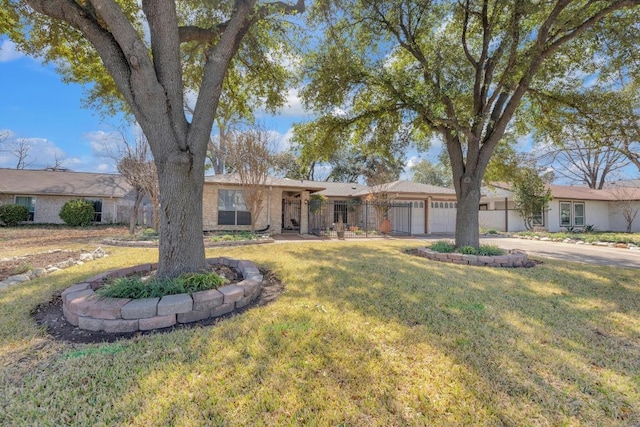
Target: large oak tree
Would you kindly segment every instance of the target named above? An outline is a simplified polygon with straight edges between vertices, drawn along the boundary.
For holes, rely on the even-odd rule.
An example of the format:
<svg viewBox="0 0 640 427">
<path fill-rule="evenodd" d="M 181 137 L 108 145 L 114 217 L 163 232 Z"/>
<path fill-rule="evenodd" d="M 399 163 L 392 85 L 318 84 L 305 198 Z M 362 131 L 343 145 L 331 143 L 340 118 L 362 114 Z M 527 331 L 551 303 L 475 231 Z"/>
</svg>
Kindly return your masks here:
<svg viewBox="0 0 640 427">
<path fill-rule="evenodd" d="M 323 18 L 325 38 L 306 63 L 310 82 L 305 93 L 307 103 L 322 115 L 317 121 L 297 127 L 309 155 L 325 156 L 346 142 L 365 139 L 378 146 L 392 143 L 399 133 L 411 132 L 414 140 L 427 140 L 435 134 L 444 141 L 450 162 L 458 203 L 455 238 L 457 246 L 479 246 L 478 210 L 481 186 L 486 168 L 517 113 L 527 108 L 526 96 L 533 83 L 564 79 L 582 59 L 599 48 L 597 34 L 606 34 L 603 27 L 618 28 L 627 24 L 627 14 L 639 5 L 638 0 L 478 0 L 440 1 L 328 0 L 317 3 L 313 14 Z M 581 44 L 586 37 L 590 43 Z"/>
<path fill-rule="evenodd" d="M 303 0 L 294 3 L 250 0 L 220 1 L 120 0 L 28 0 L 23 2 L 2 0 L 3 14 L 9 16 L 15 25 L 2 31 L 12 30 L 11 36 L 26 51 L 57 62 L 65 78 L 72 81 L 92 84 L 90 101 L 101 101 L 117 95 L 122 102 L 108 104 L 115 107 L 123 106 L 134 116 L 147 138 L 157 168 L 160 194 L 159 230 L 160 238 L 158 276 L 172 277 L 188 271 L 196 271 L 205 267 L 202 233 L 202 199 L 206 149 L 225 80 L 239 52 L 246 53 L 245 61 L 254 60 L 253 67 L 259 70 L 271 61 L 265 46 L 284 34 L 283 27 L 269 26 L 269 18 L 280 19 L 284 16 L 302 12 L 305 6 Z M 185 103 L 189 93 L 184 87 L 190 88 L 196 100 L 190 114 L 185 114 Z M 233 74 L 240 78 L 250 78 L 250 72 Z M 271 86 L 279 89 L 281 84 L 275 81 Z"/>
</svg>

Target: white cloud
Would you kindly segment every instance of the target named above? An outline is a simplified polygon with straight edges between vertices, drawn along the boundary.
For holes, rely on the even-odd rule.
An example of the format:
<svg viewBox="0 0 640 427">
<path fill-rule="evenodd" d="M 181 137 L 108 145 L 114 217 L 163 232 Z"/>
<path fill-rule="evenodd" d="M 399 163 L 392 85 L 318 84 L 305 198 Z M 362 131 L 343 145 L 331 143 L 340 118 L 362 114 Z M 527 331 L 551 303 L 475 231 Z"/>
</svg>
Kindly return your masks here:
<svg viewBox="0 0 640 427">
<path fill-rule="evenodd" d="M 408 170 L 412 168 L 419 162 L 422 160 L 420 156 L 413 156 L 409 158 L 405 165 L 405 170 Z"/>
<path fill-rule="evenodd" d="M 295 88 L 287 90 L 286 102 L 285 106 L 279 113 L 284 116 L 303 116 L 307 115 L 307 112 L 302 105 L 302 101 L 299 95 L 299 90 Z"/>
<path fill-rule="evenodd" d="M 0 46 L 0 63 L 4 62 L 8 62 L 16 60 L 24 56 L 24 54 L 20 52 L 16 49 L 16 45 L 10 40 L 4 40 Z"/>
<path fill-rule="evenodd" d="M 51 141 L 44 138 L 28 137 L 30 138 L 17 138 L 12 131 L 8 130 L 10 137 L 4 143 L 4 151 L 0 157 L 0 167 L 13 168 L 17 166 L 18 158 L 11 151 L 17 148 L 17 143 L 24 143 L 28 149 L 24 160 L 26 167 L 40 169 L 55 165 L 56 159 L 63 159 L 65 155 L 64 151 L 58 147 Z"/>
</svg>

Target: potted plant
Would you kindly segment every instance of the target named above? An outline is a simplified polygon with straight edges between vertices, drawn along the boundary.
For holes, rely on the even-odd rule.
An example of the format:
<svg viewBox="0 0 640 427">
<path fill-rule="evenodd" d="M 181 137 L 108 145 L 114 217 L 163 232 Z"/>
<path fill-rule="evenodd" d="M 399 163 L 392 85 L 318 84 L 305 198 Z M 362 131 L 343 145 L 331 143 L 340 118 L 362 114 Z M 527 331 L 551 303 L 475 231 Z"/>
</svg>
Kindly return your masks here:
<svg viewBox="0 0 640 427">
<path fill-rule="evenodd" d="M 338 221 L 335 225 L 335 230 L 337 234 L 338 239 L 339 239 L 343 240 L 345 236 L 345 227 L 343 222 L 342 215 L 339 215 L 338 220 Z"/>
</svg>

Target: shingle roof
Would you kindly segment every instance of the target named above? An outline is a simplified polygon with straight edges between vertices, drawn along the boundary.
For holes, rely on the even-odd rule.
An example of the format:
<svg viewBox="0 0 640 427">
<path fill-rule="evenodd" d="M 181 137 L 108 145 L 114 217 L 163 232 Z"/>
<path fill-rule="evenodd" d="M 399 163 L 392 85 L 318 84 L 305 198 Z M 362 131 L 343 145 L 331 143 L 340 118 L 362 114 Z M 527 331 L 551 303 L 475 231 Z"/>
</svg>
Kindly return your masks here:
<svg viewBox="0 0 640 427">
<path fill-rule="evenodd" d="M 266 180 L 266 185 L 289 188 L 302 189 L 313 191 L 318 191 L 325 188 L 325 183 L 303 180 L 294 180 L 286 178 L 278 178 L 270 176 Z M 240 177 L 236 174 L 217 174 L 219 175 L 205 176 L 205 183 L 227 184 L 234 185 L 240 185 Z"/>
<path fill-rule="evenodd" d="M 410 181 L 402 180 L 399 180 L 369 189 L 365 187 L 365 189 L 356 195 L 360 196 L 368 194 L 371 192 L 389 192 L 409 194 L 421 194 L 444 195 L 455 195 L 455 190 L 451 188 L 447 188 Z"/>
<path fill-rule="evenodd" d="M 121 175 L 78 172 L 35 170 L 0 169 L 0 193 L 23 195 L 63 195 L 83 197 L 123 197 L 133 189 Z"/>
<path fill-rule="evenodd" d="M 329 197 L 354 197 L 359 194 L 364 190 L 366 195 L 367 187 L 363 185 L 355 183 L 327 182 L 321 183 L 327 188 L 324 190 L 319 192 L 319 194 Z"/>
<path fill-rule="evenodd" d="M 640 200 L 640 189 L 628 187 L 621 188 L 593 189 L 583 186 L 575 186 L 549 185 L 553 198 L 558 199 L 598 200 L 603 201 L 634 200 Z"/>
</svg>

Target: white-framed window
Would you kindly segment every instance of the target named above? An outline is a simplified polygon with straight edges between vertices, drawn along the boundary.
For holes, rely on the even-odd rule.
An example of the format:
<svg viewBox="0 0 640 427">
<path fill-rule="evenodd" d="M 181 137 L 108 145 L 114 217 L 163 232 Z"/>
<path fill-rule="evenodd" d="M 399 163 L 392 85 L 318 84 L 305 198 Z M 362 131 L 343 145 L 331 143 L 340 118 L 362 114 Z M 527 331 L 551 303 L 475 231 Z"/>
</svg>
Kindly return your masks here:
<svg viewBox="0 0 640 427">
<path fill-rule="evenodd" d="M 560 202 L 560 227 L 583 227 L 585 224 L 585 202 L 568 201 Z"/>
<path fill-rule="evenodd" d="M 251 225 L 251 214 L 246 205 L 245 199 L 242 190 L 218 190 L 218 225 Z"/>
<path fill-rule="evenodd" d="M 29 214 L 28 221 L 33 222 L 35 214 L 35 198 L 31 196 L 15 196 L 15 204 L 18 205 L 27 207 Z"/>
</svg>

